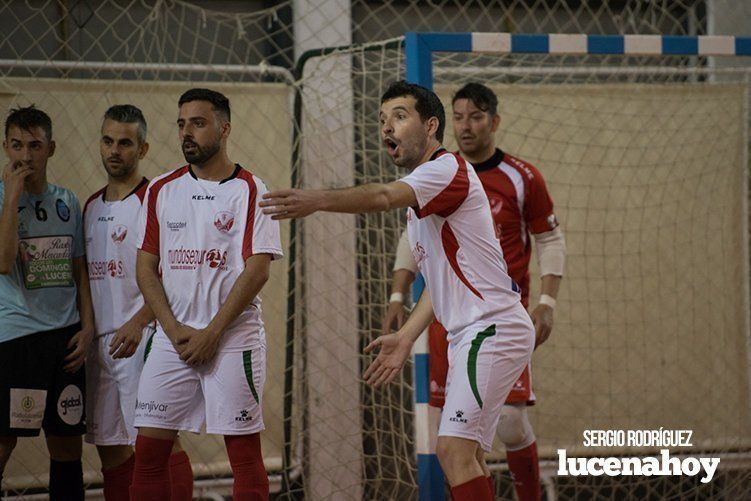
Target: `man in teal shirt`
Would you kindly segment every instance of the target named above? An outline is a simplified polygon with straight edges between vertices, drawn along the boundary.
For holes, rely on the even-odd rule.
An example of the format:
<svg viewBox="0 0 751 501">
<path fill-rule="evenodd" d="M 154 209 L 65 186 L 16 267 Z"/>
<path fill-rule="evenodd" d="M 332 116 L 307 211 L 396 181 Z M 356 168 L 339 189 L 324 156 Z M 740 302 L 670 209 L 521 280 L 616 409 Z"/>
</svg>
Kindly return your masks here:
<svg viewBox="0 0 751 501">
<path fill-rule="evenodd" d="M 83 366 L 87 349 L 94 334 L 94 319 L 84 253 L 83 228 L 79 203 L 72 191 L 47 183 L 47 162 L 55 150 L 50 117 L 32 106 L 11 111 L 5 123 L 4 149 L 9 161 L 4 168 L 0 185 L 0 298 L 0 452 L 0 478 L 19 436 L 37 436 L 43 428 L 50 456 L 49 492 L 52 500 L 84 500 L 81 459 L 81 436 L 85 431 L 84 408 L 85 382 Z"/>
</svg>

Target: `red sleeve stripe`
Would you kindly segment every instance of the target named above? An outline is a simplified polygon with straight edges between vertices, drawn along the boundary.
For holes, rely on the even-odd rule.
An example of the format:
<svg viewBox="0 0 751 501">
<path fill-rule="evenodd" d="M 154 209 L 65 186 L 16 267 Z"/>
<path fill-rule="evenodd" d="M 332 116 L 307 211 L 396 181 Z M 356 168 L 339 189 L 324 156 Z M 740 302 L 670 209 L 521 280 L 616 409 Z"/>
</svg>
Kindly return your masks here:
<svg viewBox="0 0 751 501">
<path fill-rule="evenodd" d="M 159 222 L 156 208 L 159 191 L 168 183 L 184 175 L 188 172 L 188 165 L 177 169 L 170 174 L 160 179 L 154 183 L 149 193 L 147 204 L 147 214 L 146 227 L 144 239 L 140 249 L 159 256 L 160 252 Z"/>
<path fill-rule="evenodd" d="M 83 211 L 83 214 L 85 214 L 90 204 L 104 193 L 106 187 L 104 187 L 99 190 L 90 196 L 85 203 Z"/>
<path fill-rule="evenodd" d="M 461 282 L 465 284 L 470 290 L 473 293 L 482 300 L 484 299 L 480 292 L 470 284 L 460 267 L 457 260 L 457 256 L 459 249 L 459 245 L 455 235 L 448 222 L 449 221 L 445 221 L 441 228 L 441 237 L 445 255 L 448 260 L 451 267 Z"/>
<path fill-rule="evenodd" d="M 243 260 L 246 260 L 253 255 L 253 239 L 255 212 L 256 208 L 257 188 L 252 174 L 243 168 L 239 172 L 237 177 L 245 181 L 248 185 L 248 204 L 245 229 L 242 246 L 242 252 Z"/>
<path fill-rule="evenodd" d="M 143 179 L 140 185 L 137 189 L 135 193 L 136 195 L 139 199 L 142 205 L 143 205 L 144 200 L 148 186 L 148 183 L 149 185 L 148 179 L 144 178 Z"/>
<path fill-rule="evenodd" d="M 447 186 L 435 197 L 431 200 L 421 209 L 415 211 L 419 218 L 432 214 L 436 214 L 444 218 L 449 216 L 458 209 L 467 197 L 469 190 L 469 182 L 466 163 L 462 157 L 455 153 L 444 153 L 453 155 L 457 162 L 458 166 L 455 176 Z"/>
</svg>

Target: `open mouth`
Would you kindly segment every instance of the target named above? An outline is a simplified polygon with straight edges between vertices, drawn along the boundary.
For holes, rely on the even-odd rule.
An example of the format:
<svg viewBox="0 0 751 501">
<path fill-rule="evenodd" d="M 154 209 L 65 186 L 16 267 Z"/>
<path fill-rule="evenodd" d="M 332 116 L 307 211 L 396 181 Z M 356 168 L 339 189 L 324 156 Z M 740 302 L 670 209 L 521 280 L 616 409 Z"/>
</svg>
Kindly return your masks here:
<svg viewBox="0 0 751 501">
<path fill-rule="evenodd" d="M 397 142 L 391 138 L 387 137 L 384 140 L 384 144 L 386 147 L 390 155 L 395 155 L 397 150 L 399 146 Z"/>
</svg>

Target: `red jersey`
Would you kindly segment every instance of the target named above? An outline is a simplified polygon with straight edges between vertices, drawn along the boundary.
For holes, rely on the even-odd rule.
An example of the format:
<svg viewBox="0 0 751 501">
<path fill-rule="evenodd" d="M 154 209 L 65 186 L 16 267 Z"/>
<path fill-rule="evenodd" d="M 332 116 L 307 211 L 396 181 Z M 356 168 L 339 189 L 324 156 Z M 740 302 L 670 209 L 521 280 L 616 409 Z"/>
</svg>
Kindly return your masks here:
<svg viewBox="0 0 751 501">
<path fill-rule="evenodd" d="M 496 148 L 494 155 L 486 161 L 473 165 L 489 199 L 492 214 L 500 240 L 509 275 L 521 288 L 523 306 L 528 307 L 530 277 L 528 268 L 531 255 L 531 243 L 529 235 L 549 231 L 557 227 L 558 223 L 553 211 L 553 202 L 549 195 L 543 178 L 537 169 L 531 165 Z"/>
</svg>

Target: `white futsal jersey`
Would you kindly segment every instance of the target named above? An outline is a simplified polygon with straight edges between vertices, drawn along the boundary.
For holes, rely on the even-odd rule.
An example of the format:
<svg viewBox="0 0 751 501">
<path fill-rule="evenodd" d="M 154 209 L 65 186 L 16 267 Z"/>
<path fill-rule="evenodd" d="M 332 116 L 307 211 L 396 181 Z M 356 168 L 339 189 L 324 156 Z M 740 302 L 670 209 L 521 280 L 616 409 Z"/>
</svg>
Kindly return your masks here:
<svg viewBox="0 0 751 501">
<path fill-rule="evenodd" d="M 205 328 L 227 299 L 231 289 L 245 267 L 245 260 L 256 254 L 270 254 L 274 260 L 282 256 L 279 223 L 263 213 L 258 204 L 267 188 L 259 178 L 237 165 L 231 177 L 218 182 L 198 179 L 188 165 L 154 179 L 149 185 L 141 226 L 139 249 L 160 256 L 162 281 L 168 302 L 177 321 L 197 329 Z M 222 336 L 219 351 L 242 351 L 265 343 L 261 313 L 261 301 L 257 296 L 227 329 Z M 162 329 L 158 327 L 155 342 L 170 343 Z"/>
<path fill-rule="evenodd" d="M 105 201 L 106 187 L 93 194 L 87 201 L 84 207 L 84 226 L 88 272 L 93 300 L 97 335 L 103 335 L 114 332 L 130 319 L 143 307 L 144 301 L 136 281 L 136 264 L 138 233 L 141 216 L 142 204 L 148 183 L 144 177 L 137 187 L 124 199 L 117 201 Z"/>
<path fill-rule="evenodd" d="M 508 275 L 485 191 L 474 169 L 460 156 L 441 149 L 434 154 L 430 161 L 420 165 L 401 181 L 413 188 L 419 206 L 407 209 L 407 224 L 409 241 L 416 262 L 425 279 L 437 320 L 447 329 L 449 341 L 469 327 L 498 320 L 499 313 L 520 302 L 520 289 Z"/>
</svg>

